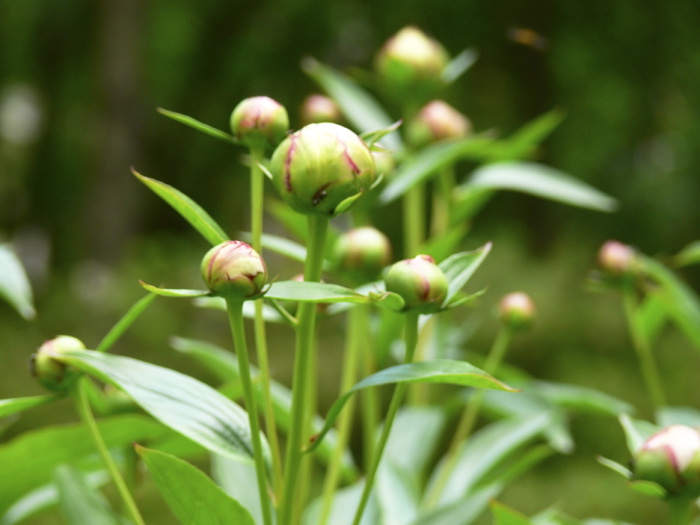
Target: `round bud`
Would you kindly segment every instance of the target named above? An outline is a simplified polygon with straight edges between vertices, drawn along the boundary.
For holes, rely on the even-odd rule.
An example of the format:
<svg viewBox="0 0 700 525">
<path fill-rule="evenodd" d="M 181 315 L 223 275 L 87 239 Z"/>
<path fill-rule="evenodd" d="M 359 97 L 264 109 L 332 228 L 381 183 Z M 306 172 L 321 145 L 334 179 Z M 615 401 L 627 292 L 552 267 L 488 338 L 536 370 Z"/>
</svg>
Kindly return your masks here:
<svg viewBox="0 0 700 525">
<path fill-rule="evenodd" d="M 242 300 L 255 297 L 260 294 L 267 281 L 267 270 L 263 259 L 249 244 L 239 241 L 227 241 L 216 246 L 207 252 L 202 261 L 201 268 L 203 279 L 209 289 L 215 294 L 227 299 Z"/>
<path fill-rule="evenodd" d="M 307 97 L 303 102 L 301 107 L 300 116 L 303 125 L 314 123 L 328 122 L 335 123 L 339 123 L 342 119 L 340 111 L 336 103 L 330 98 L 326 96 L 318 94 L 314 94 Z"/>
<path fill-rule="evenodd" d="M 466 137 L 471 131 L 471 123 L 465 116 L 448 104 L 440 100 L 433 100 L 423 107 L 409 125 L 407 129 L 407 138 L 414 147 L 423 147 L 438 141 L 448 139 L 458 139 Z"/>
<path fill-rule="evenodd" d="M 514 292 L 503 297 L 500 302 L 498 308 L 499 319 L 505 324 L 512 329 L 521 329 L 528 328 L 532 324 L 535 313 L 535 306 L 529 295 L 523 292 Z"/>
<path fill-rule="evenodd" d="M 31 357 L 30 366 L 31 372 L 44 387 L 53 391 L 63 391 L 67 389 L 70 382 L 70 374 L 67 373 L 66 365 L 55 359 L 62 353 L 71 350 L 81 350 L 85 349 L 85 345 L 78 339 L 70 336 L 62 335 L 47 341 Z"/>
<path fill-rule="evenodd" d="M 341 202 L 367 192 L 375 179 L 374 161 L 370 150 L 360 137 L 345 127 L 331 123 L 309 124 L 285 139 L 274 152 L 271 161 L 270 170 L 273 176 L 273 183 L 285 201 L 296 211 L 303 214 L 315 214 L 333 216 L 347 209 L 344 204 L 343 209 L 337 210 Z"/>
<path fill-rule="evenodd" d="M 636 254 L 634 249 L 630 246 L 614 240 L 610 240 L 603 244 L 599 250 L 598 255 L 598 263 L 601 269 L 610 275 L 616 277 L 624 277 L 622 276 L 633 274 L 636 268 Z"/>
<path fill-rule="evenodd" d="M 448 289 L 448 282 L 444 273 L 435 263 L 434 259 L 428 255 L 419 255 L 414 258 L 400 261 L 391 266 L 385 277 L 386 291 L 397 293 L 405 300 L 405 310 L 412 310 L 422 313 L 433 313 L 439 311 L 446 297 Z"/>
<path fill-rule="evenodd" d="M 237 105 L 230 117 L 230 123 L 233 134 L 238 140 L 249 147 L 265 148 L 274 147 L 282 141 L 289 128 L 289 121 L 286 109 L 280 103 L 266 96 L 258 96 L 245 99 Z"/>
<path fill-rule="evenodd" d="M 339 269 L 355 274 L 359 277 L 371 278 L 377 276 L 383 268 L 391 262 L 391 245 L 388 237 L 374 227 L 360 227 L 349 231 L 339 237 L 334 248 L 334 259 Z"/>
</svg>

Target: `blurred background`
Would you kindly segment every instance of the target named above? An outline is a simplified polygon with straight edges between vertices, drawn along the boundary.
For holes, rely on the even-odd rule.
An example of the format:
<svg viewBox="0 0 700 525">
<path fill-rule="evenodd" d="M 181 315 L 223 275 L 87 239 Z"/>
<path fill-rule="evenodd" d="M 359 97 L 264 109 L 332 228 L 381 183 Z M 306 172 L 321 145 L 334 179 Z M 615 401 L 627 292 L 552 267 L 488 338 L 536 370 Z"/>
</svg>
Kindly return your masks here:
<svg viewBox="0 0 700 525">
<path fill-rule="evenodd" d="M 526 290 L 539 306 L 536 328 L 514 341 L 511 362 L 540 378 L 595 387 L 637 405 L 641 417 L 651 417 L 616 293 L 593 294 L 585 286 L 599 246 L 612 237 L 664 258 L 700 237 L 700 178 L 696 172 L 700 162 L 700 3 L 622 0 L 593 4 L 558 0 L 486 2 L 482 0 L 382 1 L 261 0 L 257 2 L 104 0 L 97 2 L 34 0 L 0 0 L 0 240 L 12 242 L 33 283 L 38 317 L 25 322 L 6 303 L 0 303 L 0 399 L 42 392 L 26 372 L 29 355 L 46 339 L 65 332 L 93 345 L 143 292 L 136 280 L 176 287 L 199 287 L 198 263 L 208 246 L 183 220 L 130 174 L 130 168 L 175 186 L 198 202 L 231 233 L 248 230 L 248 182 L 240 151 L 156 114 L 156 106 L 181 112 L 226 131 L 231 110 L 244 97 L 266 94 L 287 106 L 293 128 L 299 127 L 298 108 L 304 97 L 319 90 L 301 70 L 300 60 L 307 55 L 345 71 L 371 68 L 373 56 L 385 40 L 410 23 L 442 42 L 453 56 L 468 47 L 480 53 L 477 63 L 451 87 L 446 100 L 471 118 L 476 131 L 495 130 L 504 137 L 547 110 L 560 107 L 567 117 L 540 149 L 536 160 L 578 177 L 621 201 L 618 213 L 600 214 L 513 193 L 501 193 L 478 217 L 462 249 L 474 249 L 490 239 L 495 247 L 472 287 L 488 286 L 489 291 L 467 315 L 480 324 L 469 346 L 484 352 L 497 329 L 492 310 L 503 293 Z M 616 420 L 578 417 L 572 423 L 579 446 L 573 455 L 554 458 L 507 490 L 501 500 L 530 515 L 554 503 L 578 518 L 598 516 L 658 524 L 665 509 L 651 499 L 628 493 L 622 480 L 594 462 L 597 453 L 626 462 L 622 433 Z M 193 372 L 191 364 L 173 353 L 168 344 L 170 334 L 205 338 L 227 346 L 226 325 L 215 312 L 195 312 L 186 301 L 158 300 L 117 347 L 118 352 Z M 671 404 L 700 407 L 696 379 L 687 372 L 700 366 L 700 356 L 679 333 L 665 332 L 657 349 Z M 75 419 L 69 407 L 34 410 L 4 433 L 3 441 L 35 425 Z M 292 354 L 285 328 L 273 328 L 274 376 L 287 382 Z M 328 337 L 323 374 L 335 375 L 342 340 Z M 377 226 L 397 240 L 401 229 L 391 213 Z M 700 273 L 691 267 L 682 276 L 698 290 Z M 458 172 L 462 178 L 474 167 L 466 164 Z M 523 38 L 521 29 L 532 30 L 536 38 Z M 268 228 L 283 233 L 270 217 Z"/>
</svg>

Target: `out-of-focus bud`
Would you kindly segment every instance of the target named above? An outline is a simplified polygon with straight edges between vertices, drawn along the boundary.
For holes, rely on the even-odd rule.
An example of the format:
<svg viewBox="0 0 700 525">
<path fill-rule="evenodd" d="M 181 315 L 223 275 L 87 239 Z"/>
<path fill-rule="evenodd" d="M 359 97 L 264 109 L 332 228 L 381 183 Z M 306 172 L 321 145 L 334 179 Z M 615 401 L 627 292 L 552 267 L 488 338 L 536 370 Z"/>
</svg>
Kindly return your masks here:
<svg viewBox="0 0 700 525">
<path fill-rule="evenodd" d="M 302 125 L 306 125 L 314 123 L 320 123 L 324 122 L 339 123 L 342 119 L 340 111 L 336 103 L 330 98 L 326 96 L 318 94 L 312 94 L 303 101 L 300 112 L 300 116 Z"/>
<path fill-rule="evenodd" d="M 503 297 L 499 303 L 498 310 L 499 319 L 510 328 L 516 330 L 528 328 L 532 325 L 536 309 L 534 304 L 529 295 L 523 292 L 514 292 Z"/>
<path fill-rule="evenodd" d="M 634 458 L 633 467 L 633 479 L 640 480 L 652 481 L 660 485 L 671 494 L 684 494 L 694 498 L 700 495 L 700 434 L 698 430 L 684 425 L 673 425 L 651 436 L 643 445 Z"/>
<path fill-rule="evenodd" d="M 614 240 L 610 240 L 603 244 L 598 253 L 598 263 L 601 269 L 612 276 L 617 277 L 634 274 L 636 270 L 637 262 L 635 250 L 630 246 Z"/>
<path fill-rule="evenodd" d="M 203 279 L 207 286 L 213 293 L 226 299 L 239 300 L 254 298 L 262 292 L 267 280 L 267 270 L 263 259 L 249 244 L 239 241 L 227 241 L 216 246 L 207 252 L 202 261 L 201 268 Z"/>
<path fill-rule="evenodd" d="M 385 266 L 391 262 L 391 245 L 388 237 L 374 227 L 360 227 L 349 231 L 339 237 L 334 248 L 334 259 L 338 268 L 361 277 L 372 278 L 377 276 Z"/>
<path fill-rule="evenodd" d="M 47 341 L 31 357 L 30 366 L 31 372 L 44 387 L 53 391 L 63 391 L 67 389 L 70 383 L 70 376 L 65 364 L 55 359 L 62 353 L 71 350 L 81 350 L 86 348 L 80 340 L 71 336 L 62 335 Z"/>
<path fill-rule="evenodd" d="M 422 313 L 434 313 L 440 309 L 448 291 L 448 282 L 444 273 L 436 264 L 433 258 L 428 255 L 419 255 L 414 258 L 400 261 L 391 266 L 385 277 L 386 291 L 397 293 L 405 300 L 405 310 L 412 310 Z"/>
<path fill-rule="evenodd" d="M 390 177 L 396 166 L 396 161 L 391 151 L 385 150 L 373 150 L 372 155 L 374 159 L 376 176 L 382 176 L 386 178 Z"/>
<path fill-rule="evenodd" d="M 406 100 L 421 101 L 428 100 L 443 84 L 441 76 L 449 60 L 449 56 L 443 47 L 436 41 L 428 37 L 416 27 L 406 27 L 400 31 L 386 42 L 376 57 L 375 62 L 375 69 L 391 93 Z"/>
<path fill-rule="evenodd" d="M 423 107 L 409 124 L 407 130 L 407 138 L 414 147 L 422 147 L 444 139 L 457 139 L 466 137 L 472 130 L 470 121 L 462 114 L 444 101 L 434 99 Z"/>
<path fill-rule="evenodd" d="M 285 201 L 297 212 L 308 215 L 317 214 L 331 217 L 346 210 L 351 204 L 369 190 L 375 179 L 375 170 L 373 157 L 369 149 L 359 136 L 345 127 L 331 123 L 309 124 L 285 139 L 273 153 L 270 169 L 273 176 L 273 183 Z"/>
<path fill-rule="evenodd" d="M 284 138 L 289 128 L 289 121 L 286 109 L 279 103 L 271 98 L 264 96 L 257 96 L 245 99 L 237 105 L 230 117 L 230 123 L 233 134 L 237 139 L 249 147 L 262 148 L 271 148 L 277 146 Z"/>
</svg>

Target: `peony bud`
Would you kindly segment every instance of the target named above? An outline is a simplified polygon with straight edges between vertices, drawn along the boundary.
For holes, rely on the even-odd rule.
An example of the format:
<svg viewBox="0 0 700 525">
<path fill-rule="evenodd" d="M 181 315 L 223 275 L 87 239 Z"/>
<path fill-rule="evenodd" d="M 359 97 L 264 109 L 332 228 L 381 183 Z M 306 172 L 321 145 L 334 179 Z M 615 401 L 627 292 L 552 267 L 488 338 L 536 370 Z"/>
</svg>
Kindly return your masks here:
<svg viewBox="0 0 700 525">
<path fill-rule="evenodd" d="M 273 153 L 270 169 L 273 176 L 273 183 L 286 202 L 299 213 L 333 216 L 346 210 L 353 197 L 358 197 L 368 191 L 375 179 L 375 171 L 373 157 L 367 145 L 354 133 L 348 129 L 333 123 L 309 124 L 285 139 Z M 351 199 L 339 209 L 338 206 L 347 199 Z"/>
<path fill-rule="evenodd" d="M 636 455 L 633 464 L 633 479 L 638 480 L 652 481 L 662 486 L 671 494 L 685 494 L 694 498 L 700 496 L 700 433 L 696 429 L 682 425 L 674 425 L 664 429 L 648 438 Z"/>
<path fill-rule="evenodd" d="M 621 277 L 633 274 L 636 269 L 636 255 L 634 249 L 628 245 L 612 240 L 603 244 L 598 253 L 598 263 L 601 269 L 612 276 L 617 277 Z"/>
<path fill-rule="evenodd" d="M 439 100 L 433 100 L 423 107 L 409 125 L 407 129 L 408 139 L 414 147 L 422 147 L 444 139 L 458 139 L 466 137 L 471 131 L 471 123 L 464 115 L 443 101 Z"/>
<path fill-rule="evenodd" d="M 391 245 L 389 239 L 380 231 L 372 227 L 361 227 L 349 231 L 338 238 L 334 250 L 334 259 L 339 269 L 353 273 L 361 277 L 371 278 L 377 276 L 383 268 L 391 262 Z"/>
<path fill-rule="evenodd" d="M 31 372 L 44 387 L 53 391 L 62 391 L 66 390 L 70 382 L 70 376 L 67 372 L 66 365 L 55 358 L 65 351 L 86 349 L 84 344 L 76 338 L 69 336 L 62 335 L 47 341 L 31 357 L 30 366 Z"/>
<path fill-rule="evenodd" d="M 314 94 L 309 96 L 303 101 L 300 113 L 300 117 L 303 125 L 326 122 L 339 123 L 342 119 L 340 111 L 335 101 L 323 95 L 318 94 Z"/>
<path fill-rule="evenodd" d="M 535 306 L 528 294 L 521 292 L 516 292 L 507 295 L 502 298 L 499 304 L 498 309 L 499 319 L 512 329 L 521 329 L 528 328 L 532 324 L 535 313 Z"/>
<path fill-rule="evenodd" d="M 260 294 L 267 280 L 267 270 L 263 258 L 249 245 L 240 241 L 227 241 L 212 248 L 204 257 L 201 264 L 201 270 L 204 281 L 210 290 L 215 294 L 227 299 L 242 300 L 256 297 Z"/>
<path fill-rule="evenodd" d="M 433 313 L 439 310 L 446 297 L 448 286 L 448 282 L 444 273 L 435 263 L 434 259 L 428 255 L 419 255 L 414 258 L 400 261 L 391 266 L 385 277 L 386 291 L 397 293 L 405 300 L 405 310 L 412 310 L 422 313 Z"/>
<path fill-rule="evenodd" d="M 277 146 L 284 138 L 289 128 L 289 121 L 286 109 L 276 101 L 266 96 L 258 96 L 245 99 L 237 105 L 230 117 L 230 123 L 233 134 L 237 139 L 249 147 L 265 148 Z"/>
</svg>

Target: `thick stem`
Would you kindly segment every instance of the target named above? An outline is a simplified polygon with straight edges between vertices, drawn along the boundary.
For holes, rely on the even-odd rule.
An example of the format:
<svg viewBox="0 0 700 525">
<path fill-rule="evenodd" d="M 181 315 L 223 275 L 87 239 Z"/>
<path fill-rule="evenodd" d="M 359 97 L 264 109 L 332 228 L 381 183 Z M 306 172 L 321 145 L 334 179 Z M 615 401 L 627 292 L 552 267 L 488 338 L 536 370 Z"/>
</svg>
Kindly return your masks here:
<svg viewBox="0 0 700 525">
<path fill-rule="evenodd" d="M 683 496 L 673 496 L 666 499 L 669 507 L 670 515 L 670 525 L 690 525 L 693 511 L 693 499 Z"/>
<path fill-rule="evenodd" d="M 73 396 L 76 408 L 83 422 L 86 426 L 93 441 L 114 483 L 118 493 L 126 509 L 128 514 L 135 525 L 146 525 L 123 478 L 100 433 L 88 401 L 84 383 L 87 379 L 82 377 L 77 383 L 73 392 Z"/>
<path fill-rule="evenodd" d="M 259 426 L 257 405 L 252 383 L 243 318 L 242 301 L 227 301 L 227 308 L 232 335 L 240 372 L 240 377 L 244 395 L 245 405 L 248 416 L 251 432 L 258 489 L 264 525 L 272 525 L 272 518 L 267 483 L 267 475 Z"/>
<path fill-rule="evenodd" d="M 393 423 L 402 401 L 407 387 L 407 383 L 399 383 L 395 387 L 379 441 L 373 455 L 371 467 L 367 474 L 360 501 L 357 508 L 353 522 L 353 525 L 359 525 L 371 493 L 378 468 L 381 461 L 384 449 L 388 440 Z M 406 349 L 404 359 L 404 363 L 408 363 L 412 362 L 414 356 L 418 334 L 418 314 L 414 313 L 408 313 L 405 317 L 405 339 Z"/>
</svg>

